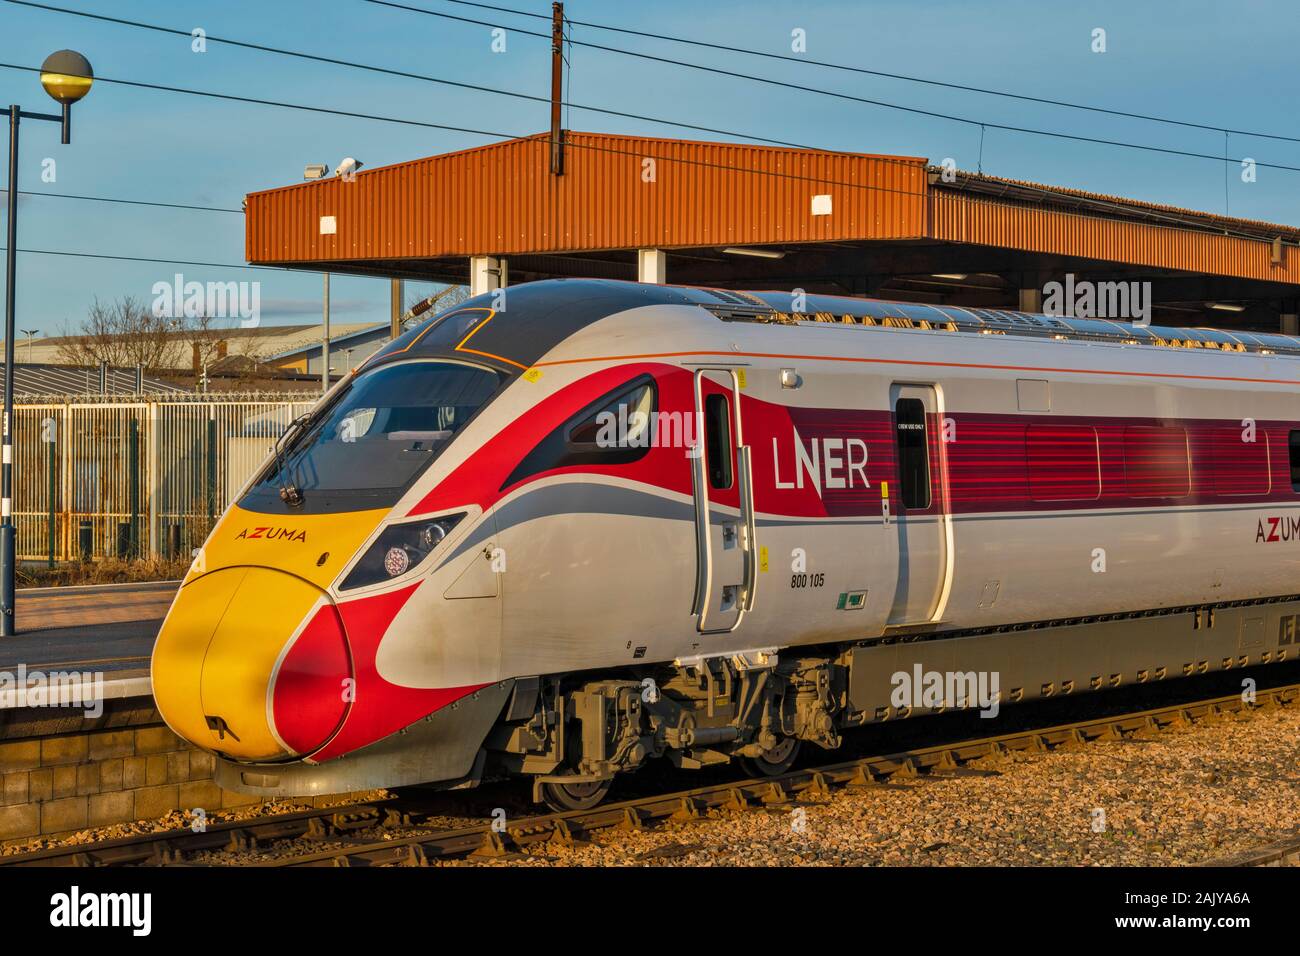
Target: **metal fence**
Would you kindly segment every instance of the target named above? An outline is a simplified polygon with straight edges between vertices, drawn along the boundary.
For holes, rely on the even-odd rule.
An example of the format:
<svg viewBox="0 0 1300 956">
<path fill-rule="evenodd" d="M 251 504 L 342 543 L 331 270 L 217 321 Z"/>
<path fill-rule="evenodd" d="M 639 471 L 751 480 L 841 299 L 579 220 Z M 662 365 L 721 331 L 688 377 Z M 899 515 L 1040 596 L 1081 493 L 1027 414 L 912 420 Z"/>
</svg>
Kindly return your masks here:
<svg viewBox="0 0 1300 956">
<path fill-rule="evenodd" d="M 269 452 L 276 438 L 294 417 L 310 409 L 315 401 L 290 401 L 281 396 L 169 396 L 154 401 L 148 396 L 52 399 L 15 406 L 14 514 L 19 559 L 57 562 L 82 557 L 171 557 L 187 555 L 202 543 L 217 518 Z"/>
</svg>

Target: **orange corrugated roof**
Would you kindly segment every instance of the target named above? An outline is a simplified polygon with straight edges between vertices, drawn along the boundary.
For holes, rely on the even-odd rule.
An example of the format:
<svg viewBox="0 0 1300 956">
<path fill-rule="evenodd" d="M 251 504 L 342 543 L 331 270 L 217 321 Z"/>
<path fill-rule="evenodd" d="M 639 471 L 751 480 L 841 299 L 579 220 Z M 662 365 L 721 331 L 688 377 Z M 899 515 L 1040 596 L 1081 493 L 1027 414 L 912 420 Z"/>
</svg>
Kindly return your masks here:
<svg viewBox="0 0 1300 956">
<path fill-rule="evenodd" d="M 1232 217 L 1165 204 L 1059 186 L 959 170 L 957 183 L 936 185 L 960 188 L 966 183 L 1001 184 L 1098 203 L 1121 206 L 1136 211 L 1151 211 L 1210 226 L 1256 232 L 1270 237 L 1281 236 L 1285 239 L 1300 240 L 1300 227 L 1259 220 Z"/>
<path fill-rule="evenodd" d="M 924 158 L 613 134 L 566 131 L 565 173 L 549 174 L 549 134 L 539 134 L 359 172 L 352 183 L 335 178 L 252 193 L 247 197 L 246 254 L 250 262 L 287 265 L 354 264 L 379 271 L 388 263 L 455 259 L 477 255 L 561 255 L 655 247 L 673 249 L 809 243 L 896 242 L 925 239 L 1283 283 L 1300 283 L 1300 229 L 1074 189 L 973 173 L 959 173 L 956 183 L 930 182 L 934 170 Z M 828 193 L 834 202 L 832 215 L 812 215 L 811 198 Z M 1280 261 L 1273 261 L 1272 238 L 1285 239 Z"/>
<path fill-rule="evenodd" d="M 246 253 L 250 262 L 277 263 L 587 252 L 648 247 L 674 248 L 925 237 L 925 159 L 566 131 L 565 174 L 556 177 L 548 172 L 549 140 L 544 134 L 360 172 L 351 183 L 335 178 L 249 194 L 247 198 Z M 834 215 L 812 215 L 812 197 L 833 193 Z M 322 232 L 321 217 L 332 217 L 333 233 Z"/>
</svg>

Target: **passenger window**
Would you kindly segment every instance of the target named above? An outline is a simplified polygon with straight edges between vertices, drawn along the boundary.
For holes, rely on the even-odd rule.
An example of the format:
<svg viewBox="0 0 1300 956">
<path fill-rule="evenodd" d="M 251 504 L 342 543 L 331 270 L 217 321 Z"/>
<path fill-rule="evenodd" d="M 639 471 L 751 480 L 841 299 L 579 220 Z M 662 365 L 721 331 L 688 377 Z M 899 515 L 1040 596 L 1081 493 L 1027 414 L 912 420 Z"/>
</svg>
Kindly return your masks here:
<svg viewBox="0 0 1300 956">
<path fill-rule="evenodd" d="M 1095 428 L 1087 426 L 1052 424 L 1032 424 L 1025 430 L 1026 464 L 1031 501 L 1039 502 L 1097 500 L 1101 490 L 1098 444 Z"/>
<path fill-rule="evenodd" d="M 705 398 L 705 440 L 706 466 L 711 487 L 718 489 L 729 489 L 732 484 L 732 442 L 730 426 L 729 404 L 725 395 L 713 394 Z"/>
<path fill-rule="evenodd" d="M 645 382 L 617 396 L 591 415 L 571 427 L 568 434 L 568 442 L 572 450 L 588 451 L 647 447 L 650 433 L 654 400 L 654 391 L 651 383 Z"/>
<path fill-rule="evenodd" d="M 1124 429 L 1124 454 L 1127 491 L 1130 496 L 1138 498 L 1173 498 L 1187 496 L 1190 492 L 1190 467 L 1186 431 L 1177 427 L 1129 426 Z"/>
<path fill-rule="evenodd" d="M 632 382 L 624 384 L 594 402 L 554 429 L 523 458 L 502 484 L 502 490 L 530 476 L 555 468 L 581 466 L 609 466 L 630 464 L 645 457 L 658 439 L 655 430 L 657 391 L 652 377 L 642 376 Z"/>
<path fill-rule="evenodd" d="M 1292 430 L 1289 434 L 1289 453 L 1291 480 L 1294 491 L 1300 492 L 1300 431 Z"/>
<path fill-rule="evenodd" d="M 1236 427 L 1210 429 L 1199 438 L 1195 471 L 1205 490 L 1221 497 L 1260 495 L 1267 494 L 1271 488 L 1271 472 L 1267 437 L 1254 435 Z"/>
<path fill-rule="evenodd" d="M 898 398 L 895 408 L 895 424 L 900 483 L 903 506 L 908 509 L 923 510 L 930 506 L 931 501 L 926 414 L 924 404 L 919 398 Z"/>
</svg>

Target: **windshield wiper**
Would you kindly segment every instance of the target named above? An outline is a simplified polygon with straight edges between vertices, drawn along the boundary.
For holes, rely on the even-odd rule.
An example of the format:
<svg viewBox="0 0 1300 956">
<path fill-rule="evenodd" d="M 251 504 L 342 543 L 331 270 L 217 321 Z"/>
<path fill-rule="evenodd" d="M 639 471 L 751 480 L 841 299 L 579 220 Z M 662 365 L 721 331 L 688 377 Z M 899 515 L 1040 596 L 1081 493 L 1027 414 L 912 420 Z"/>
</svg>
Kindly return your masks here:
<svg viewBox="0 0 1300 956">
<path fill-rule="evenodd" d="M 301 505 L 303 499 L 301 491 L 285 474 L 287 465 L 287 456 L 282 453 L 288 439 L 313 415 L 309 412 L 294 418 L 281 433 L 274 443 L 275 471 L 273 478 L 277 480 L 280 496 L 286 505 L 293 506 Z"/>
</svg>

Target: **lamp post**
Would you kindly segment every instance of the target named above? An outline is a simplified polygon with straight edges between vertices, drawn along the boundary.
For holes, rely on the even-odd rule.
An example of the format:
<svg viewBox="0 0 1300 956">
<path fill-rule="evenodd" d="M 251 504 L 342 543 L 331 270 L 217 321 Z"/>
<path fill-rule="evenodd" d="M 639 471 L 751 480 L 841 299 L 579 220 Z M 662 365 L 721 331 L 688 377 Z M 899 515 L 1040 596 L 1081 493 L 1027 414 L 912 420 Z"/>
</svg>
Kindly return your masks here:
<svg viewBox="0 0 1300 956">
<path fill-rule="evenodd" d="M 28 364 L 30 365 L 32 361 L 32 352 L 34 337 L 41 330 L 35 329 L 22 329 L 21 332 L 27 336 L 27 340 L 28 347 L 27 352 Z"/>
<path fill-rule="evenodd" d="M 71 106 L 87 94 L 93 82 L 93 71 L 88 60 L 78 52 L 63 50 L 50 55 L 42 65 L 40 79 L 45 91 L 62 106 L 60 114 L 27 113 L 16 104 L 9 107 L 9 155 L 7 189 L 7 219 L 4 406 L 2 429 L 2 457 L 0 461 L 0 638 L 16 634 L 14 620 L 16 553 L 12 506 L 13 480 L 13 413 L 15 317 L 18 191 L 19 127 L 21 119 L 49 121 L 61 124 L 61 142 L 65 145 L 71 142 Z"/>
<path fill-rule="evenodd" d="M 330 273 L 325 272 L 323 283 L 323 321 L 324 319 L 322 346 L 322 395 L 327 394 L 331 385 L 329 371 L 330 349 Z"/>
</svg>

